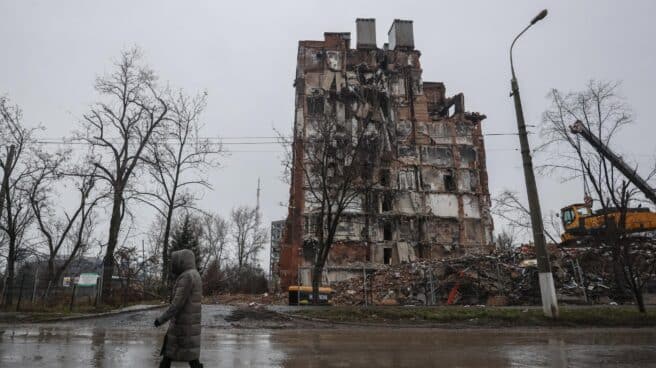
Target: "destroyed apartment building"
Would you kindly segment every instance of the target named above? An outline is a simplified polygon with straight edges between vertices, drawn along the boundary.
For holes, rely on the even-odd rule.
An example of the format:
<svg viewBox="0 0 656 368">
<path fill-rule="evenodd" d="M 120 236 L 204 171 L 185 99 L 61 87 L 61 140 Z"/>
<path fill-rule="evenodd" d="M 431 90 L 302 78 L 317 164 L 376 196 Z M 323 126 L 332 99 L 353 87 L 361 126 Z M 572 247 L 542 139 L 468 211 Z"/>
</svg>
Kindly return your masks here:
<svg viewBox="0 0 656 368">
<path fill-rule="evenodd" d="M 353 133 L 366 118 L 368 130 L 374 125 L 377 147 L 370 147 L 372 167 L 371 174 L 377 182 L 363 196 L 353 201 L 344 213 L 324 270 L 324 285 L 340 281 L 387 264 L 394 264 L 421 259 L 439 259 L 487 252 L 492 242 L 493 223 L 490 213 L 490 202 L 481 123 L 485 115 L 465 111 L 464 94 L 447 97 L 444 83 L 422 81 L 421 52 L 414 47 L 413 22 L 395 19 L 388 33 L 389 41 L 381 48 L 377 48 L 375 19 L 358 19 L 356 47 L 351 49 L 351 33 L 325 33 L 323 41 L 299 41 L 295 84 L 295 116 L 289 209 L 279 249 L 278 280 L 282 288 L 297 284 L 309 285 L 313 260 L 304 249 L 314 236 L 312 227 L 314 211 L 309 199 L 304 169 L 306 151 L 300 148 L 316 131 L 316 127 L 333 119 L 344 131 Z"/>
</svg>

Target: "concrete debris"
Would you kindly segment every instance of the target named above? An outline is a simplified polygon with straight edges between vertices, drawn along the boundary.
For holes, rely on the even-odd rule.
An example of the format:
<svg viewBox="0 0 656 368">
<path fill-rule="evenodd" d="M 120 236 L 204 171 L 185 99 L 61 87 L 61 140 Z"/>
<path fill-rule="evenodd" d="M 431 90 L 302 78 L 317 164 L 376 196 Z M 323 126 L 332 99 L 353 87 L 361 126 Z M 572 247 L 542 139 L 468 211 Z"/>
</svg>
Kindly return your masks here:
<svg viewBox="0 0 656 368">
<path fill-rule="evenodd" d="M 331 285 L 335 291 L 332 301 L 334 305 L 418 305 L 484 305 L 493 306 L 516 305 L 534 305 L 540 303 L 537 268 L 534 262 L 525 262 L 516 259 L 516 255 L 493 255 L 485 256 L 473 255 L 457 258 L 434 260 L 421 260 L 393 265 L 385 265 L 367 274 L 366 283 L 362 275 Z M 564 253 L 552 259 L 552 267 L 559 301 L 582 304 L 587 302 L 609 304 L 612 294 L 612 276 L 606 267 L 599 268 L 601 259 L 590 254 L 572 256 Z M 587 263 L 579 269 L 577 259 Z M 580 269 L 590 270 L 585 272 Z"/>
</svg>

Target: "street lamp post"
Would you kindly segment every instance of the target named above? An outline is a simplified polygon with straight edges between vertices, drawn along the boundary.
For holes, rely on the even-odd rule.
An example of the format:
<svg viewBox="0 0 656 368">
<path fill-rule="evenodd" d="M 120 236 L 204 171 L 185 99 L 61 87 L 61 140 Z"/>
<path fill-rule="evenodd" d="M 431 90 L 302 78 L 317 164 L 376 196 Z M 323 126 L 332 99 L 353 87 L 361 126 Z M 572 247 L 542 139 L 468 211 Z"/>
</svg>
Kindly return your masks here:
<svg viewBox="0 0 656 368">
<path fill-rule="evenodd" d="M 512 55 L 512 49 L 519 37 L 527 31 L 534 24 L 546 17 L 548 11 L 545 9 L 532 19 L 529 25 L 524 28 L 515 38 L 512 43 L 510 49 L 510 59 L 512 76 L 511 83 L 511 95 L 514 100 L 520 145 L 531 220 L 533 236 L 537 255 L 537 259 L 539 274 L 539 283 L 541 295 L 543 311 L 546 317 L 558 318 L 558 306 L 555 292 L 555 288 L 545 241 L 541 211 L 536 183 L 523 112 L 518 84 L 515 73 Z"/>
</svg>

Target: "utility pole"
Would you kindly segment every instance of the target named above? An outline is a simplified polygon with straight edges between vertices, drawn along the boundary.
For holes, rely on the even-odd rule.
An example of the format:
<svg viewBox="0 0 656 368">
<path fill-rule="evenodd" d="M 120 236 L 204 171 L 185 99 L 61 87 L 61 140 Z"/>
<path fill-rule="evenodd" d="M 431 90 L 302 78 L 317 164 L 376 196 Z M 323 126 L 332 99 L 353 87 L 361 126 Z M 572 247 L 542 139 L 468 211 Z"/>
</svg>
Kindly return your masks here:
<svg viewBox="0 0 656 368">
<path fill-rule="evenodd" d="M 261 182 L 260 177 L 258 177 L 258 181 L 256 195 L 256 225 L 258 229 L 261 224 L 260 209 L 260 207 Z M 254 268 L 255 266 L 257 261 L 255 252 L 251 256 L 252 260 L 251 261 Z"/>
<path fill-rule="evenodd" d="M 256 196 L 256 210 L 259 215 L 260 207 L 260 201 L 261 185 L 261 181 L 259 177 L 258 178 L 258 182 Z"/>
<path fill-rule="evenodd" d="M 510 58 L 512 78 L 511 81 L 511 95 L 514 99 L 519 138 L 528 200 L 534 241 L 534 245 L 536 250 L 539 275 L 539 283 L 541 295 L 543 312 L 546 317 L 557 318 L 559 313 L 554 284 L 544 233 L 543 224 L 539 199 L 525 123 L 519 89 L 513 63 L 512 50 L 515 43 L 524 32 L 547 15 L 547 10 L 545 9 L 532 19 L 529 25 L 524 28 L 515 38 L 512 43 L 510 49 Z"/>
</svg>

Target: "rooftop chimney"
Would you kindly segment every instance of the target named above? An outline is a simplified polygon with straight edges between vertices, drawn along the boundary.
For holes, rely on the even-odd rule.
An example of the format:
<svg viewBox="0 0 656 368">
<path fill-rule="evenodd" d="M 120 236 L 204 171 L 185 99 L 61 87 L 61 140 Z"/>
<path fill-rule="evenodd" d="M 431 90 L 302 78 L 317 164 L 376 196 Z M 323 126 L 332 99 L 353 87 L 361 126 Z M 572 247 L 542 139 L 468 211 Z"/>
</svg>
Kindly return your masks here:
<svg viewBox="0 0 656 368">
<path fill-rule="evenodd" d="M 340 47 L 342 46 L 349 50 L 350 46 L 350 41 L 351 39 L 350 32 L 324 32 L 324 40 L 326 47 L 330 48 L 335 47 Z"/>
<path fill-rule="evenodd" d="M 376 38 L 375 19 L 371 18 L 363 19 L 365 18 L 356 18 L 357 49 L 377 49 Z"/>
<path fill-rule="evenodd" d="M 392 24 L 388 33 L 389 43 L 389 49 L 394 50 L 401 49 L 410 50 L 414 49 L 413 22 L 409 20 L 405 20 L 395 19 Z"/>
</svg>

